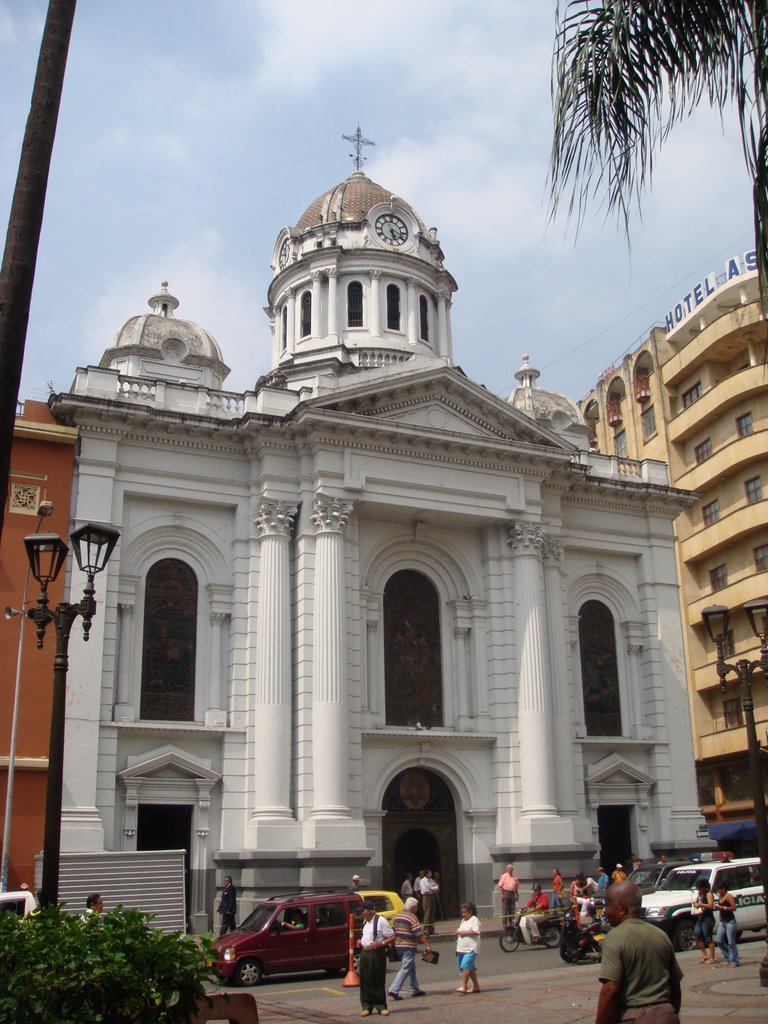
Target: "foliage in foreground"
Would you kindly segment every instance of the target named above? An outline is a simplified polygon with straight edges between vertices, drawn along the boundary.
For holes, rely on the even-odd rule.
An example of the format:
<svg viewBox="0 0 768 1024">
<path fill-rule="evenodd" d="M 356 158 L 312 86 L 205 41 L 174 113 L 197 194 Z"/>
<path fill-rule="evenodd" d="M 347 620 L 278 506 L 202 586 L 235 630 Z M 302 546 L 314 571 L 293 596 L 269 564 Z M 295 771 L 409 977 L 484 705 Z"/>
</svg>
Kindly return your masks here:
<svg viewBox="0 0 768 1024">
<path fill-rule="evenodd" d="M 187 1020 L 204 988 L 209 973 L 210 941 L 163 933 L 150 926 L 151 916 L 136 910 L 117 909 L 100 917 L 95 915 L 84 922 L 54 906 L 24 921 L 9 913 L 0 914 L 0 1022 L 18 1024 L 123 1024 L 130 1021 L 140 1024 L 178 1024 Z"/>
</svg>

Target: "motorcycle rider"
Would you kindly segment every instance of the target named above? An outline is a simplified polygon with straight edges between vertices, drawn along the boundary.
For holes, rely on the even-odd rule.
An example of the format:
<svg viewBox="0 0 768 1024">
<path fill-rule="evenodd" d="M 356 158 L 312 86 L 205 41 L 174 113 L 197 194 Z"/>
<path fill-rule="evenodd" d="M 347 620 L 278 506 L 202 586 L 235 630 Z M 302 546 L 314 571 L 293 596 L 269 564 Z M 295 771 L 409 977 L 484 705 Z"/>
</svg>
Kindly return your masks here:
<svg viewBox="0 0 768 1024">
<path fill-rule="evenodd" d="M 520 921 L 520 926 L 524 941 L 530 945 L 540 942 L 540 932 L 536 917 L 542 917 L 550 910 L 547 896 L 542 890 L 541 884 L 535 883 L 533 887 L 532 895 L 523 909 Z"/>
</svg>

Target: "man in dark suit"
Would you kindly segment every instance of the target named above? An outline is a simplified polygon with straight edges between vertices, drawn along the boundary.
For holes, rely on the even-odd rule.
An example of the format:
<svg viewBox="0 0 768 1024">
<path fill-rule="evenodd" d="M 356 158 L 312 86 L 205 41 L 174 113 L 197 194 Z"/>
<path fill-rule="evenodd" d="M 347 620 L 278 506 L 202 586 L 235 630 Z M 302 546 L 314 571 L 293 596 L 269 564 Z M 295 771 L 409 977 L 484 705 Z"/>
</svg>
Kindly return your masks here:
<svg viewBox="0 0 768 1024">
<path fill-rule="evenodd" d="M 236 889 L 233 884 L 230 876 L 224 876 L 224 886 L 218 910 L 222 917 L 220 936 L 222 936 L 229 930 L 236 931 L 236 926 L 235 920 L 236 914 Z"/>
</svg>

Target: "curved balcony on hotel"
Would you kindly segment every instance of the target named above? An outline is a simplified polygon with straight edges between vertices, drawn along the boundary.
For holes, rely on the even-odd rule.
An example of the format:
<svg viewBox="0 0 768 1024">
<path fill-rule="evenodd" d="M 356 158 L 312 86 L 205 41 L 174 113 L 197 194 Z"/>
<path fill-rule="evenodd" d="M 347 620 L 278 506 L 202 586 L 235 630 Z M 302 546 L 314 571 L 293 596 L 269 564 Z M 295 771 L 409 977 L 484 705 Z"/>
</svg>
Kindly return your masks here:
<svg viewBox="0 0 768 1024">
<path fill-rule="evenodd" d="M 718 521 L 700 528 L 694 533 L 680 542 L 681 559 L 685 563 L 696 562 L 731 545 L 743 537 L 763 528 L 768 520 L 767 498 L 763 498 L 760 502 L 748 503 L 744 500 L 724 511 Z"/>
<path fill-rule="evenodd" d="M 681 411 L 669 422 L 669 439 L 673 442 L 682 442 L 698 430 L 721 417 L 730 408 L 757 393 L 764 393 L 766 386 L 766 365 L 760 364 L 743 368 L 724 378 L 703 394 L 701 398 Z"/>
<path fill-rule="evenodd" d="M 755 572 L 753 564 L 740 574 L 731 578 L 726 586 L 715 591 L 707 591 L 685 607 L 685 624 L 692 626 L 702 626 L 701 610 L 710 605 L 724 605 L 730 609 L 732 616 L 747 601 L 765 597 L 768 592 L 768 572 Z"/>
<path fill-rule="evenodd" d="M 680 475 L 676 481 L 675 486 L 695 491 L 705 490 L 710 481 L 721 478 L 727 478 L 752 463 L 765 459 L 768 451 L 768 430 L 762 428 L 744 437 L 735 435 L 724 444 L 717 448 L 709 458 L 702 462 L 694 465 L 686 472 Z"/>
</svg>

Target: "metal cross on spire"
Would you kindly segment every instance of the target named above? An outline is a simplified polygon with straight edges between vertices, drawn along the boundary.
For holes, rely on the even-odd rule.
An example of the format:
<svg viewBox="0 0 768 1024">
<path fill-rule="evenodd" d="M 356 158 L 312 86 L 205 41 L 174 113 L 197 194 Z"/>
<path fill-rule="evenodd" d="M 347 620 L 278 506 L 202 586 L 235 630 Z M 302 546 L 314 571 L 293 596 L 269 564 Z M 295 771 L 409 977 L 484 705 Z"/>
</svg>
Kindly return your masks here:
<svg viewBox="0 0 768 1024">
<path fill-rule="evenodd" d="M 354 135 L 342 135 L 343 139 L 352 143 L 355 148 L 354 154 L 349 154 L 353 159 L 355 164 L 356 170 L 360 171 L 366 159 L 362 154 L 362 146 L 376 146 L 375 142 L 364 137 L 358 124 L 356 131 Z"/>
</svg>

